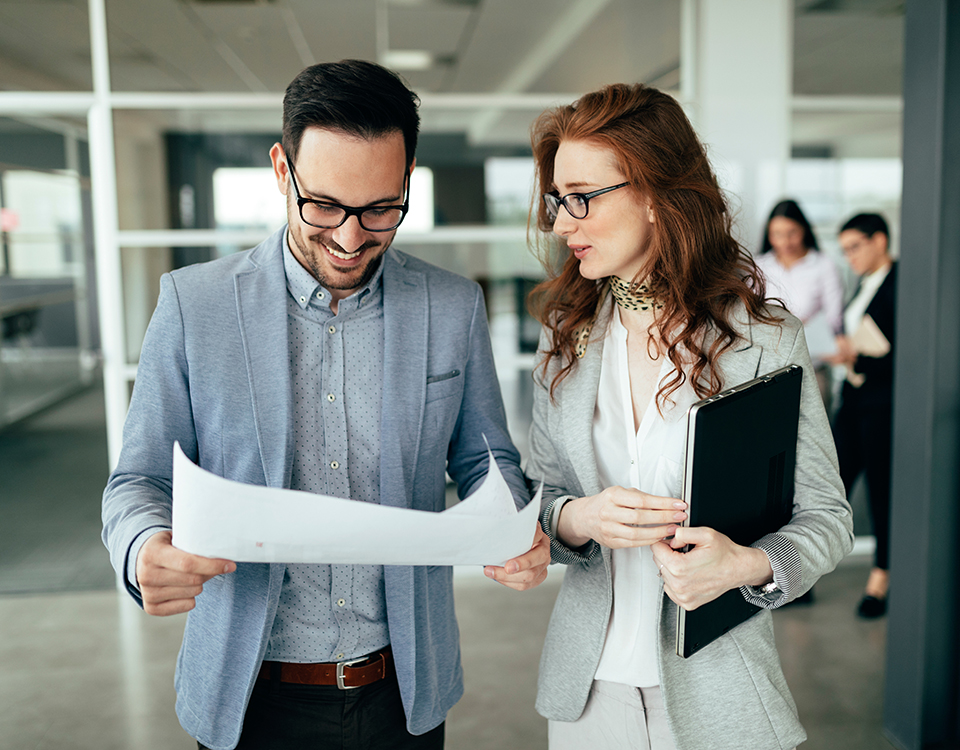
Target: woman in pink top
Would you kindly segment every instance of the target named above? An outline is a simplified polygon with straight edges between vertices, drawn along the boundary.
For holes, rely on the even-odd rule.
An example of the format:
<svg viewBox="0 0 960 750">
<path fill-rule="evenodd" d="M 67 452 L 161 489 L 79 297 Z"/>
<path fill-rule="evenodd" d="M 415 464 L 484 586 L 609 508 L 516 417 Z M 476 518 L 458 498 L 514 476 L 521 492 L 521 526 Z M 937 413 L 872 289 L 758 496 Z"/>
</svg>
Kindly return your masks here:
<svg viewBox="0 0 960 750">
<path fill-rule="evenodd" d="M 765 277 L 768 297 L 781 299 L 789 310 L 806 325 L 819 314 L 823 316 L 832 334 L 836 336 L 843 333 L 843 316 L 844 296 L 840 273 L 835 263 L 820 252 L 811 226 L 796 201 L 788 199 L 777 204 L 769 216 L 763 237 L 761 253 L 755 261 Z M 826 353 L 812 351 L 818 383 L 828 414 L 831 413 L 831 386 L 829 365 L 817 359 L 817 355 Z"/>
</svg>

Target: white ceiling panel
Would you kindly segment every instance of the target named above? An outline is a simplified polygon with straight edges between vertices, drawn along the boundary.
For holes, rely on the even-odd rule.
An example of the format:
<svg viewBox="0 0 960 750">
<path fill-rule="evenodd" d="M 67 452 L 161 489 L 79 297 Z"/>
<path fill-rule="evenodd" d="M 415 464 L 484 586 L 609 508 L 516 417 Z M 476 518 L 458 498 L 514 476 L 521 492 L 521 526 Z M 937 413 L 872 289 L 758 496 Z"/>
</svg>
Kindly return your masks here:
<svg viewBox="0 0 960 750">
<path fill-rule="evenodd" d="M 287 0 L 284 4 L 293 12 L 296 23 L 310 47 L 315 62 L 330 61 L 352 58 L 375 60 L 376 56 L 376 24 L 375 3 L 371 0 Z M 283 90 L 299 69 L 305 66 L 299 66 L 296 71 L 278 71 L 278 77 L 285 77 L 284 81 L 277 85 L 277 90 Z M 286 43 L 290 43 L 288 32 Z"/>
<path fill-rule="evenodd" d="M 795 21 L 794 92 L 798 94 L 899 95 L 902 88 L 903 33 L 904 28 L 903 17 L 898 15 L 839 12 L 800 14 Z"/>
<path fill-rule="evenodd" d="M 468 46 L 462 50 L 452 89 L 458 91 L 491 92 L 500 91 L 504 83 L 528 55 L 531 49 L 550 29 L 555 19 L 578 0 L 527 0 L 520 2 L 513 0 L 485 0 Z M 574 49 L 570 54 L 578 54 Z"/>
<path fill-rule="evenodd" d="M 680 53 L 680 0 L 614 0 L 585 28 L 573 46 L 576 52 L 562 54 L 532 88 L 537 91 L 590 91 L 603 85 L 618 82 L 645 82 L 668 87 L 676 84 Z"/>
<path fill-rule="evenodd" d="M 425 4 L 420 6 L 386 5 L 389 48 L 399 50 L 425 50 L 441 56 L 455 56 L 462 41 L 469 42 L 465 38 L 473 24 L 473 17 L 481 11 L 467 6 Z"/>
<path fill-rule="evenodd" d="M 447 70 L 444 66 L 440 66 L 424 71 L 399 71 L 399 74 L 411 89 L 417 92 L 428 92 L 438 91 L 443 88 L 443 82 L 447 74 Z"/>
<path fill-rule="evenodd" d="M 4 1 L 0 5 L 0 55 L 22 68 L 36 71 L 43 77 L 50 79 L 53 89 L 76 90 L 88 90 L 92 88 L 92 75 L 90 67 L 89 19 L 85 2 L 58 2 L 42 1 L 33 3 Z M 18 80 L 0 80 L 0 88 L 26 89 Z"/>
<path fill-rule="evenodd" d="M 128 2 L 121 0 L 110 0 L 107 5 L 108 41 L 111 59 L 111 86 L 118 91 L 204 91 L 212 84 L 223 86 L 226 91 L 238 90 L 236 76 L 225 61 L 215 53 L 206 37 L 182 12 L 182 4 L 174 0 L 154 0 L 150 3 Z M 122 48 L 137 49 L 143 58 L 149 59 L 153 65 L 136 65 L 117 56 Z"/>
</svg>

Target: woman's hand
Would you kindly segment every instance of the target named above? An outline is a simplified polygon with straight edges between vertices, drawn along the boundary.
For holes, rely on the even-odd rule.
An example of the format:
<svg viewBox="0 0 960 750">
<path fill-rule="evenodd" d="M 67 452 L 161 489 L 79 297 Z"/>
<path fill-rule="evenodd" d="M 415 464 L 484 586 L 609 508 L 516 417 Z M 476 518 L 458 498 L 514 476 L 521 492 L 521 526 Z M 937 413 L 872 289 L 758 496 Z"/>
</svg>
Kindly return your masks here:
<svg viewBox="0 0 960 750">
<path fill-rule="evenodd" d="M 664 590 L 672 600 L 689 612 L 717 598 L 727 591 L 745 585 L 759 586 L 773 580 L 773 573 L 768 556 L 762 549 L 739 546 L 722 533 L 706 527 L 679 527 L 670 541 L 657 542 L 652 548 L 653 556 L 664 582 Z M 694 545 L 687 553 L 678 551 L 687 545 Z"/>
<path fill-rule="evenodd" d="M 651 495 L 638 490 L 614 486 L 605 489 L 597 495 L 570 500 L 562 507 L 557 534 L 564 543 L 573 548 L 580 547 L 592 539 L 609 548 L 640 547 L 650 545 L 672 535 L 680 522 L 686 518 L 686 504 L 676 499 Z"/>
</svg>

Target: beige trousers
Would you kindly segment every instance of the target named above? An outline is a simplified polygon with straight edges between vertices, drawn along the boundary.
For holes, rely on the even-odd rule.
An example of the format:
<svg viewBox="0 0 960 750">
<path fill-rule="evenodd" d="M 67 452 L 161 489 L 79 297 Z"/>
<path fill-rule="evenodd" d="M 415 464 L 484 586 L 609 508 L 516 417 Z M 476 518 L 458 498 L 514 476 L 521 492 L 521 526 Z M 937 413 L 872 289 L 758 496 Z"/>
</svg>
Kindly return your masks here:
<svg viewBox="0 0 960 750">
<path fill-rule="evenodd" d="M 659 687 L 642 689 L 623 684 L 594 680 L 584 712 L 575 722 L 548 721 L 548 750 L 676 750 L 668 725 Z"/>
<path fill-rule="evenodd" d="M 676 750 L 668 725 L 659 687 L 641 689 L 618 683 L 594 680 L 583 714 L 576 722 L 548 721 L 548 745 L 550 750 L 627 750 Z"/>
</svg>

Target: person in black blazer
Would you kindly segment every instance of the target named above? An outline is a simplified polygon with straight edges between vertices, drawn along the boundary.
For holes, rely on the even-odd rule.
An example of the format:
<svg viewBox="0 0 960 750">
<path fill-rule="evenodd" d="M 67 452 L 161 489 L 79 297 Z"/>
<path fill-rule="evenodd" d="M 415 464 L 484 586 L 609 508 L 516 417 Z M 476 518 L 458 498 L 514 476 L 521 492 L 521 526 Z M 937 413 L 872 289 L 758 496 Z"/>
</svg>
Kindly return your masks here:
<svg viewBox="0 0 960 750">
<path fill-rule="evenodd" d="M 846 365 L 847 373 L 833 430 L 839 458 L 841 476 L 848 496 L 857 477 L 864 472 L 871 518 L 876 541 L 875 560 L 857 611 L 861 617 L 874 618 L 885 614 L 888 585 L 888 566 L 891 468 L 891 433 L 894 360 L 897 264 L 889 256 L 889 230 L 886 222 L 879 214 L 858 214 L 847 221 L 840 230 L 839 239 L 846 259 L 860 279 L 857 291 L 846 307 L 844 317 L 846 335 L 837 338 L 838 354 L 832 361 Z M 869 316 L 889 345 L 885 354 L 875 350 L 868 356 L 857 343 L 858 331 Z"/>
</svg>

